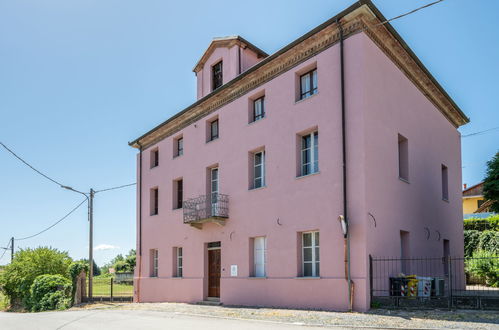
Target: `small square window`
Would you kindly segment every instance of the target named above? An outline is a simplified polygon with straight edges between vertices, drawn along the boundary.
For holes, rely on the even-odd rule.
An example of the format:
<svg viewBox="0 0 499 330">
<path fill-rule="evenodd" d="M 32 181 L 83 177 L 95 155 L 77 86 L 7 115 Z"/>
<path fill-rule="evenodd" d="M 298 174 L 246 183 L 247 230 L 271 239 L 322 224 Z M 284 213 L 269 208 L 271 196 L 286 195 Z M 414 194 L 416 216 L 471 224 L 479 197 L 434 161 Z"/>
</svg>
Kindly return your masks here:
<svg viewBox="0 0 499 330">
<path fill-rule="evenodd" d="M 151 149 L 150 156 L 150 168 L 153 168 L 159 166 L 159 150 L 160 149 L 156 148 L 152 150 Z"/>
<path fill-rule="evenodd" d="M 214 90 L 222 86 L 223 84 L 223 62 L 221 61 L 212 66 L 212 90 Z"/>
<path fill-rule="evenodd" d="M 209 142 L 219 138 L 219 122 L 218 118 L 214 119 L 214 120 L 207 122 L 207 141 Z"/>
<path fill-rule="evenodd" d="M 299 99 L 301 100 L 309 97 L 317 93 L 318 92 L 317 81 L 317 69 L 314 69 L 300 76 L 299 82 L 300 84 L 300 95 Z"/>
<path fill-rule="evenodd" d="M 183 142 L 183 138 L 182 136 L 175 139 L 174 140 L 174 155 L 175 157 L 182 156 L 184 152 Z"/>
<path fill-rule="evenodd" d="M 300 175 L 303 176 L 319 172 L 319 159 L 318 146 L 319 140 L 317 131 L 301 136 L 300 143 L 301 143 L 300 150 Z"/>
</svg>

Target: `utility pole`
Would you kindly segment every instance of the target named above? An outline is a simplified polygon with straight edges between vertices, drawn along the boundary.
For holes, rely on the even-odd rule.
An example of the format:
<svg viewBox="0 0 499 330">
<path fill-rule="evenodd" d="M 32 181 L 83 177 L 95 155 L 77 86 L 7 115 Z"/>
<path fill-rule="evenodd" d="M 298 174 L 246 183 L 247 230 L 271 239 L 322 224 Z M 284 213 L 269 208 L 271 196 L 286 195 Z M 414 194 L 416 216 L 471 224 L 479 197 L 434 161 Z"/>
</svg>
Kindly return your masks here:
<svg viewBox="0 0 499 330">
<path fill-rule="evenodd" d="M 13 262 L 14 254 L 14 237 L 11 237 L 11 263 Z"/>
<path fill-rule="evenodd" d="M 93 239 L 93 200 L 95 192 L 91 187 L 89 195 L 89 206 L 88 204 L 89 210 L 89 281 L 88 294 L 88 298 L 91 299 L 93 294 Z"/>
</svg>

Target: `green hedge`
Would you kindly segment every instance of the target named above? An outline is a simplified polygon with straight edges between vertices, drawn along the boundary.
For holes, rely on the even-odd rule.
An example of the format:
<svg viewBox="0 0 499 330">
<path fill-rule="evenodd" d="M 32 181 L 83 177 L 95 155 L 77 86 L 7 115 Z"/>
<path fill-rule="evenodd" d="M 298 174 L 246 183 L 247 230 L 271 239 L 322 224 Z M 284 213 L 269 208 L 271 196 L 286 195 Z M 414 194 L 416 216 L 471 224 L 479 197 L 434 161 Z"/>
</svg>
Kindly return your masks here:
<svg viewBox="0 0 499 330">
<path fill-rule="evenodd" d="M 476 218 L 466 219 L 464 221 L 464 230 L 473 230 L 484 231 L 486 230 L 499 231 L 499 215 L 495 215 L 487 218 L 480 218 L 474 219 Z"/>
<path fill-rule="evenodd" d="M 499 287 L 499 255 L 488 251 L 478 250 L 473 254 L 473 258 L 467 260 L 466 267 L 466 272 L 470 275 L 477 278 L 483 278 L 487 285 L 494 287 Z"/>
</svg>

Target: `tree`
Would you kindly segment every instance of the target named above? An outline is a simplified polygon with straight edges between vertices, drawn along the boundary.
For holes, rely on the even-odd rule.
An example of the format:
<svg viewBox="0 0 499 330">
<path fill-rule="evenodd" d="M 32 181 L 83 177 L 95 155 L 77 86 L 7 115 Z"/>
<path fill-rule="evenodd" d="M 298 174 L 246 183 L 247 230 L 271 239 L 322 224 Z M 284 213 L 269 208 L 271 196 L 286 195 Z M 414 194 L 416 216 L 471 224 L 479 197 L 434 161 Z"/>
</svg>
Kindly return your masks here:
<svg viewBox="0 0 499 330">
<path fill-rule="evenodd" d="M 0 275 L 0 286 L 2 290 L 10 300 L 11 304 L 16 305 L 23 304 L 24 308 L 29 308 L 30 289 L 36 277 L 46 274 L 61 275 L 66 278 L 70 279 L 69 270 L 69 265 L 73 262 L 67 252 L 63 252 L 49 247 L 39 247 L 35 249 L 20 249 L 14 256 L 13 262 L 6 266 L 4 270 Z"/>
<path fill-rule="evenodd" d="M 97 276 L 101 275 L 101 268 L 99 268 L 94 259 L 93 261 L 93 276 Z M 81 259 L 80 261 L 84 263 L 87 267 L 89 266 L 89 262 L 88 259 Z"/>
<path fill-rule="evenodd" d="M 491 211 L 499 213 L 499 151 L 491 160 L 487 162 L 487 168 L 483 191 L 485 199 L 492 201 L 491 207 Z"/>
<path fill-rule="evenodd" d="M 134 271 L 136 263 L 136 251 L 137 250 L 133 249 L 132 250 L 131 249 L 126 257 L 125 261 L 127 265 L 127 271 L 132 272 Z"/>
</svg>

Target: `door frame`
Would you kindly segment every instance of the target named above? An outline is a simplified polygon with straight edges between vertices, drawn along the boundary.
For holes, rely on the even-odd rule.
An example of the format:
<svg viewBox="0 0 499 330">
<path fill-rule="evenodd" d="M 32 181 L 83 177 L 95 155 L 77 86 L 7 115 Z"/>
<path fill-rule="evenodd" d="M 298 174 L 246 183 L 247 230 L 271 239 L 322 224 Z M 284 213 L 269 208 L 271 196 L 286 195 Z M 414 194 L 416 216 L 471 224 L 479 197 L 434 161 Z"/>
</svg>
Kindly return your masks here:
<svg viewBox="0 0 499 330">
<path fill-rule="evenodd" d="M 204 288 L 205 292 L 204 296 L 206 300 L 219 301 L 220 299 L 220 295 L 219 293 L 219 297 L 210 297 L 209 294 L 209 273 L 210 269 L 209 256 L 209 251 L 214 250 L 220 250 L 220 280 L 219 291 L 221 291 L 221 275 L 222 271 L 221 264 L 221 242 L 219 241 L 214 241 L 216 242 L 211 242 L 205 244 L 205 258 L 206 256 L 205 263 L 206 264 L 205 271 L 205 275 L 206 273 Z M 209 243 L 220 243 L 219 246 L 213 247 L 209 247 Z"/>
</svg>

